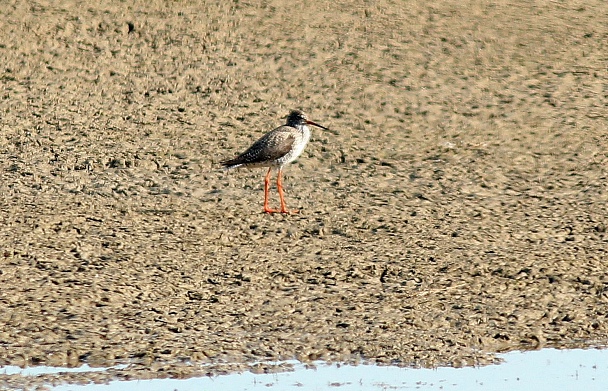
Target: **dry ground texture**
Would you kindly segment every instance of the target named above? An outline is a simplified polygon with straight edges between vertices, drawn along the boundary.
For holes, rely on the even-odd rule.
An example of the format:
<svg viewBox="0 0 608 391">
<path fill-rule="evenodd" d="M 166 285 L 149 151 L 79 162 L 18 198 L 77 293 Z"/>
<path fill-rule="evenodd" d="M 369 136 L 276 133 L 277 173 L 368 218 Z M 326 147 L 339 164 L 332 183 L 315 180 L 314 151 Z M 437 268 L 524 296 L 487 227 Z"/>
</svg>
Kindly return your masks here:
<svg viewBox="0 0 608 391">
<path fill-rule="evenodd" d="M 118 375 L 131 377 L 188 376 L 201 373 L 200 363 L 245 363 L 260 359 L 357 360 L 405 365 L 466 365 L 492 361 L 491 353 L 508 350 L 604 344 L 608 342 L 608 122 L 608 6 L 604 0 L 566 1 L 272 1 L 2 1 L 0 9 L 0 364 L 77 366 L 136 362 L 136 367 Z M 261 214 L 264 169 L 223 172 L 216 163 L 237 154 L 265 132 L 281 124 L 291 108 L 300 108 L 337 134 L 314 129 L 312 141 L 299 161 L 286 168 L 287 206 L 302 210 L 295 216 Z M 17 379 L 4 375 L 5 385 Z"/>
</svg>

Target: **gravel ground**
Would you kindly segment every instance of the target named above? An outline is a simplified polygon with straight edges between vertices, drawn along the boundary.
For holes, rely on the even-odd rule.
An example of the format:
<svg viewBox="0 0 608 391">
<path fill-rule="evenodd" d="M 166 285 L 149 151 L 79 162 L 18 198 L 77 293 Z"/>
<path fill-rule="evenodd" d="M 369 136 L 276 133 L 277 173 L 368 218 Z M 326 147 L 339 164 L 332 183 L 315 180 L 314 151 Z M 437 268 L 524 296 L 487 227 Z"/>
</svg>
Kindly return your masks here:
<svg viewBox="0 0 608 391">
<path fill-rule="evenodd" d="M 559 2 L 493 1 L 394 2 L 387 0 L 364 2 L 220 2 L 102 1 L 83 4 L 77 1 L 4 1 L 0 11 L 0 219 L 0 365 L 102 366 L 131 362 L 134 366 L 107 374 L 56 376 L 55 381 L 82 379 L 180 377 L 234 370 L 263 359 L 319 360 L 425 366 L 492 363 L 493 353 L 518 349 L 599 345 L 608 343 L 608 108 L 608 7 L 603 0 Z M 311 142 L 300 159 L 285 170 L 287 206 L 302 210 L 293 216 L 262 214 L 264 169 L 223 172 L 217 162 L 234 156 L 267 131 L 279 125 L 292 108 L 302 108 L 311 119 L 332 129 L 333 134 L 314 128 Z M 0 388 L 35 380 L 0 374 Z"/>
</svg>

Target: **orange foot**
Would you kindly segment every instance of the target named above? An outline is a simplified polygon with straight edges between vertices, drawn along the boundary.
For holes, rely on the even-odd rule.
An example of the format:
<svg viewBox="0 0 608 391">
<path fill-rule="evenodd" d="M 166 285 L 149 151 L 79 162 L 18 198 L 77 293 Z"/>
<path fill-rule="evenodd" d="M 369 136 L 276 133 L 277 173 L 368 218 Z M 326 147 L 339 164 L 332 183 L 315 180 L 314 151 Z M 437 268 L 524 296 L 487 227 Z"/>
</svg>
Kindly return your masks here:
<svg viewBox="0 0 608 391">
<path fill-rule="evenodd" d="M 297 214 L 301 211 L 297 210 L 293 210 L 289 211 L 291 210 L 282 209 L 280 212 L 284 214 Z"/>
<path fill-rule="evenodd" d="M 271 214 L 275 213 L 290 214 L 295 214 L 299 213 L 299 210 L 291 210 L 283 209 L 279 210 L 275 209 L 271 209 L 266 207 L 264 209 L 264 213 Z"/>
</svg>

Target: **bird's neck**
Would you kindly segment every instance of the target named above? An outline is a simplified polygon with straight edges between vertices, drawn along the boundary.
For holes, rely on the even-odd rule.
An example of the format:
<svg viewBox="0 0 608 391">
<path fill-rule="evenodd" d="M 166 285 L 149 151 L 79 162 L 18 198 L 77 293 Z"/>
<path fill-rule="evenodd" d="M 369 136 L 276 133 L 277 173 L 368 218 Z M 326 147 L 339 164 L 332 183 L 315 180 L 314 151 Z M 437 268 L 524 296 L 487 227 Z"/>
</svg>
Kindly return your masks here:
<svg viewBox="0 0 608 391">
<path fill-rule="evenodd" d="M 310 132 L 310 128 L 305 124 L 298 124 L 294 127 L 299 131 L 303 133 L 308 133 Z"/>
</svg>

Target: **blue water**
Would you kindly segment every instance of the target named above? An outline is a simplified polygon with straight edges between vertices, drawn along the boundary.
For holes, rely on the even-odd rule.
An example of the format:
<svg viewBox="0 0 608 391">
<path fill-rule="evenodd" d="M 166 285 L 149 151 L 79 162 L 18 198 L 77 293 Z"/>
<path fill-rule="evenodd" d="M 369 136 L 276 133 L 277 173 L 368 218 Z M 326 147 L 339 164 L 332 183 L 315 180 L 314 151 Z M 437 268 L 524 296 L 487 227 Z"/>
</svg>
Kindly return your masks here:
<svg viewBox="0 0 608 391">
<path fill-rule="evenodd" d="M 319 364 L 316 369 L 307 369 L 301 364 L 295 365 L 295 371 L 275 374 L 255 374 L 248 372 L 222 376 L 174 380 L 168 379 L 129 381 L 114 381 L 109 384 L 65 385 L 49 388 L 54 391 L 164 391 L 168 390 L 191 391 L 221 390 L 225 391 L 266 390 L 270 391 L 287 390 L 330 390 L 343 391 L 402 390 L 527 390 L 539 391 L 574 390 L 603 391 L 608 390 L 608 350 L 588 349 L 557 350 L 553 349 L 544 349 L 539 351 L 523 352 L 513 352 L 501 355 L 505 362 L 501 364 L 475 368 L 454 368 L 418 369 L 365 365 L 356 366 Z M 74 369 L 37 367 L 22 369 L 15 367 L 0 368 L 0 373 L 20 373 L 24 376 L 65 371 L 86 371 L 95 369 L 84 367 Z"/>
</svg>

